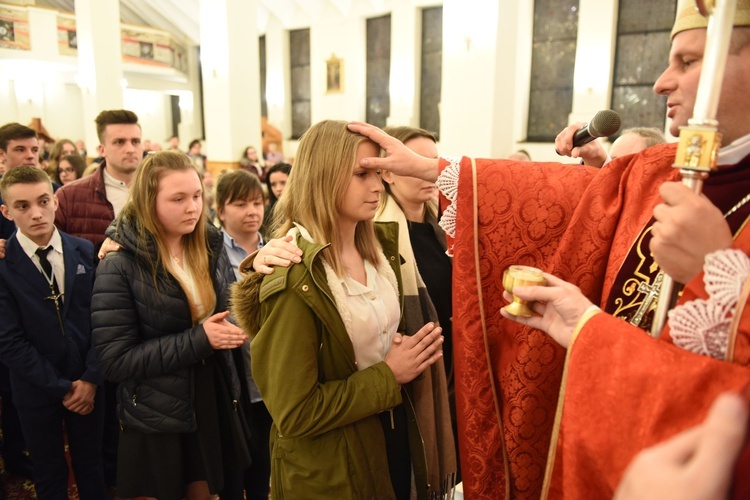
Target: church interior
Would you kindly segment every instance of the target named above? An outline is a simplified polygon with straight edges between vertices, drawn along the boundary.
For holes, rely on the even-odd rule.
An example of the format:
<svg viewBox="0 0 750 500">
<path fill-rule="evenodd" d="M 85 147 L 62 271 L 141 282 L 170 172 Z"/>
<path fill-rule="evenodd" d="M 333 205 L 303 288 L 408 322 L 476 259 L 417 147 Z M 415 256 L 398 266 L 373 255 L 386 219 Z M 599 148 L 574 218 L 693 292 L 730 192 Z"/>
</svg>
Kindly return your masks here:
<svg viewBox="0 0 750 500">
<path fill-rule="evenodd" d="M 329 118 L 370 122 L 379 126 L 417 126 L 438 133 L 440 153 L 504 158 L 522 148 L 536 161 L 555 161 L 554 136 L 569 123 L 589 121 L 600 109 L 613 109 L 622 115 L 623 126 L 666 127 L 666 99 L 653 93 L 652 86 L 668 58 L 670 29 L 677 2 L 651 2 L 640 0 L 541 0 L 529 1 L 481 0 L 123 0 L 4 0 L 0 5 L 0 121 L 28 124 L 38 118 L 52 139 L 83 140 L 92 151 L 97 143 L 93 120 L 100 109 L 126 108 L 138 113 L 145 140 L 162 144 L 176 134 L 184 151 L 191 140 L 200 139 L 211 171 L 236 168 L 245 146 L 275 143 L 287 159 L 293 160 L 300 134 L 310 125 Z"/>
<path fill-rule="evenodd" d="M 522 152 L 532 162 L 582 163 L 581 159 L 562 156 L 555 151 L 555 137 L 572 123 L 587 123 L 602 110 L 613 110 L 620 116 L 620 130 L 599 139 L 607 151 L 625 128 L 648 127 L 664 131 L 668 142 L 679 140 L 670 134 L 666 96 L 654 93 L 654 85 L 670 59 L 670 33 L 678 7 L 678 0 L 315 0 L 0 0 L 0 125 L 13 122 L 29 126 L 48 144 L 65 139 L 74 142 L 90 164 L 96 158 L 99 141 L 95 119 L 102 110 L 130 110 L 136 113 L 146 150 L 168 149 L 171 142 L 184 153 L 197 143 L 202 166 L 215 176 L 240 168 L 249 147 L 293 165 L 303 135 L 313 124 L 329 119 L 365 122 L 381 127 L 415 126 L 435 135 L 439 157 L 510 158 Z M 32 498 L 28 488 L 16 498 Z"/>
</svg>

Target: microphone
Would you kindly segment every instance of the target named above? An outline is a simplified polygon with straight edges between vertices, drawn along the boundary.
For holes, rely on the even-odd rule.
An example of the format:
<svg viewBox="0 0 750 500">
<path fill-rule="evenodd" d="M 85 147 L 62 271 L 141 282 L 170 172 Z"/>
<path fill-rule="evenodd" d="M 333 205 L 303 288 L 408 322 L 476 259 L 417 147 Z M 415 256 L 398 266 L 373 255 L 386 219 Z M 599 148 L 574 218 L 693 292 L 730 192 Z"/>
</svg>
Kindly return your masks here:
<svg viewBox="0 0 750 500">
<path fill-rule="evenodd" d="M 573 147 L 580 147 L 600 137 L 608 137 L 614 135 L 619 129 L 621 125 L 621 120 L 619 115 L 613 110 L 602 110 L 597 113 L 589 123 L 585 124 L 582 128 L 575 132 L 573 139 Z M 562 155 L 557 150 L 557 154 Z"/>
<path fill-rule="evenodd" d="M 621 125 L 621 120 L 619 115 L 613 110 L 602 110 L 597 113 L 590 122 L 585 125 L 574 134 L 573 141 L 573 147 L 580 147 L 590 142 L 599 137 L 608 137 L 614 135 L 619 129 Z"/>
</svg>

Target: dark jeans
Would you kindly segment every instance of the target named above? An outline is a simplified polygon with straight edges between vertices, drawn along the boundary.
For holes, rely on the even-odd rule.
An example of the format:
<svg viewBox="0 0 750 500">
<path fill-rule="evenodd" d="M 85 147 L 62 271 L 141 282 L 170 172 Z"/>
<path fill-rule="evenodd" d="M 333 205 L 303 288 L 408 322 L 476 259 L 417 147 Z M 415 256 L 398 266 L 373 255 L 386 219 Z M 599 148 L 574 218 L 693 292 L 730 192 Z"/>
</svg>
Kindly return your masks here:
<svg viewBox="0 0 750 500">
<path fill-rule="evenodd" d="M 0 397 L 2 397 L 2 417 L 3 443 L 1 451 L 7 469 L 9 464 L 14 463 L 20 464 L 26 460 L 24 453 L 26 447 L 22 432 L 17 410 L 13 402 L 8 369 L 2 364 L 0 364 Z"/>
</svg>

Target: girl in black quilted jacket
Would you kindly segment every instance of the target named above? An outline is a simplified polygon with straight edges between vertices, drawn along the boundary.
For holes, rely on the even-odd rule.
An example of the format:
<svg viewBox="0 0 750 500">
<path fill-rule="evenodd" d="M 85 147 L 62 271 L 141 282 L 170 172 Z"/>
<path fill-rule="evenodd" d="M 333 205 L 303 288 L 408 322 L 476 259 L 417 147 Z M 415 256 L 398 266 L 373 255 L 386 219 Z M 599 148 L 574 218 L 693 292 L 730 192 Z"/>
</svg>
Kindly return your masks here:
<svg viewBox="0 0 750 500">
<path fill-rule="evenodd" d="M 166 151 L 149 155 L 141 165 L 131 186 L 130 200 L 106 233 L 122 247 L 120 251 L 109 253 L 98 266 L 92 303 L 93 341 L 106 379 L 119 383 L 117 398 L 121 429 L 118 453 L 117 490 L 118 497 L 148 496 L 161 499 L 206 498 L 211 494 L 222 493 L 222 498 L 239 498 L 232 489 L 249 463 L 249 432 L 245 415 L 247 400 L 239 348 L 247 339 L 244 332 L 227 321 L 226 288 L 234 278 L 219 232 L 208 223 L 203 208 L 203 188 L 197 170 L 184 153 Z"/>
</svg>

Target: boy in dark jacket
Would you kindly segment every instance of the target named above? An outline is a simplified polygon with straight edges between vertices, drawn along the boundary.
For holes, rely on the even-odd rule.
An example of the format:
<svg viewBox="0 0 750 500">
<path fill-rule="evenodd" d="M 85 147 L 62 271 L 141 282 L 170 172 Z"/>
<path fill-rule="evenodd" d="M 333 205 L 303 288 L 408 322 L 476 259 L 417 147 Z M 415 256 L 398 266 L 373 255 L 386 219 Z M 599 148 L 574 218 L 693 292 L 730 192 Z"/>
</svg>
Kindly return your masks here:
<svg viewBox="0 0 750 500">
<path fill-rule="evenodd" d="M 81 499 L 101 499 L 107 497 L 101 459 L 101 446 L 103 419 L 101 400 L 100 378 L 94 351 L 91 347 L 90 307 L 93 284 L 93 245 L 88 241 L 61 233 L 53 226 L 57 204 L 49 177 L 41 170 L 23 166 L 6 173 L 0 181 L 0 193 L 4 202 L 1 208 L 4 216 L 16 223 L 17 231 L 7 242 L 5 259 L 0 260 L 0 308 L 3 312 L 3 320 L 0 324 L 0 360 L 9 368 L 14 398 L 22 424 L 22 430 L 34 464 L 35 486 L 38 498 L 66 498 L 69 474 L 64 449 L 63 422 L 67 431 L 73 469 Z"/>
</svg>

